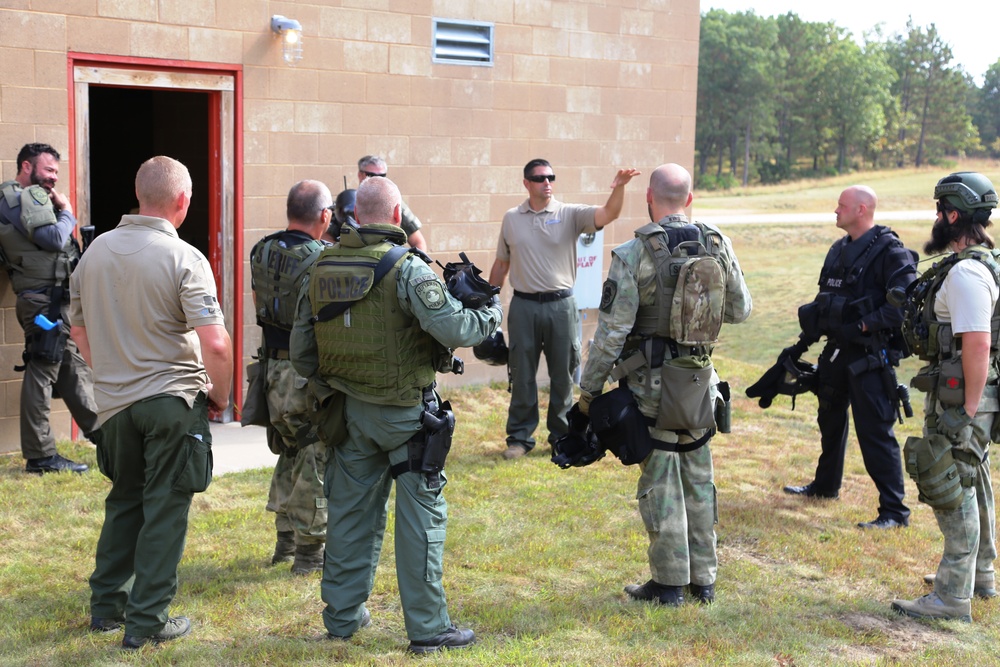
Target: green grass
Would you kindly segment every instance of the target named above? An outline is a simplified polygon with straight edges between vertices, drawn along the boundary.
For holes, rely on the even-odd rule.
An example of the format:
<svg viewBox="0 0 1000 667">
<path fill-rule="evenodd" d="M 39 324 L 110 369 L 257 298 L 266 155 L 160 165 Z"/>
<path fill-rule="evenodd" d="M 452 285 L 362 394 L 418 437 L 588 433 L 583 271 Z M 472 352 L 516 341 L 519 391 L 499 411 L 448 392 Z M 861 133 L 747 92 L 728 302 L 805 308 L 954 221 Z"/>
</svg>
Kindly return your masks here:
<svg viewBox="0 0 1000 667">
<path fill-rule="evenodd" d="M 829 245 L 840 233 L 831 225 L 742 225 L 728 227 L 754 295 L 755 310 L 747 324 L 727 328 L 715 359 L 720 374 L 734 386 L 734 432 L 713 440 L 719 503 L 718 603 L 711 607 L 662 608 L 626 601 L 622 586 L 648 580 L 647 539 L 634 501 L 637 472 L 609 457 L 585 469 L 561 470 L 550 464 L 545 446 L 517 462 L 502 461 L 507 383 L 447 391 L 459 420 L 448 471 L 449 528 L 445 559 L 445 584 L 452 618 L 478 635 L 477 646 L 431 658 L 435 664 L 472 665 L 859 665 L 993 665 L 1000 640 L 1000 601 L 973 601 L 974 623 L 919 622 L 897 616 L 888 609 L 892 598 L 924 595 L 922 575 L 935 570 L 942 542 L 930 509 L 916 502 L 913 484 L 906 479 L 907 499 L 913 511 L 911 528 L 888 532 L 861 532 L 855 524 L 875 517 L 877 496 L 852 435 L 840 501 L 808 501 L 782 494 L 781 486 L 811 480 L 819 449 L 813 396 L 802 396 L 793 412 L 786 396 L 764 411 L 742 393 L 796 336 L 795 309 L 815 293 L 819 266 Z M 127 656 L 115 648 L 121 637 L 87 634 L 90 572 L 109 482 L 97 473 L 36 477 L 23 474 L 19 457 L 0 458 L 0 665 L 410 665 L 395 577 L 392 538 L 387 539 L 369 607 L 374 623 L 347 643 L 323 641 L 318 575 L 295 578 L 286 567 L 268 567 L 274 537 L 273 516 L 264 511 L 271 471 L 257 470 L 220 476 L 194 503 L 173 613 L 191 616 L 196 626 L 188 638 Z M 909 245 L 919 248 L 929 228 L 929 220 L 893 225 Z M 94 467 L 94 451 L 87 446 L 63 444 L 61 451 Z M 896 429 L 900 440 L 920 430 L 916 419 Z M 909 377 L 916 362 L 908 361 L 901 378 Z"/>
</svg>

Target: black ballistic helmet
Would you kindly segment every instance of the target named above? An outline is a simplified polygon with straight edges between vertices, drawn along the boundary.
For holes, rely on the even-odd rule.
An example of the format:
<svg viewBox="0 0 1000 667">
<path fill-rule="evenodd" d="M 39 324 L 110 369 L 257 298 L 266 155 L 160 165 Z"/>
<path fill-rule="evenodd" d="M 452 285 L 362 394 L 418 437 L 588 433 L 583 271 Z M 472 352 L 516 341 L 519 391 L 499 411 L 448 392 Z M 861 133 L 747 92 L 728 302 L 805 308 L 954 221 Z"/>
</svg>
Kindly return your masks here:
<svg viewBox="0 0 1000 667">
<path fill-rule="evenodd" d="M 817 365 L 798 359 L 786 358 L 783 363 L 784 374 L 778 386 L 778 393 L 791 396 L 816 391 L 818 384 Z"/>
<path fill-rule="evenodd" d="M 551 461 L 563 469 L 574 467 L 582 467 L 592 464 L 605 456 L 605 449 L 591 428 L 589 417 L 581 412 L 577 402 L 567 414 L 569 430 L 558 438 L 552 444 L 552 452 Z"/>
<path fill-rule="evenodd" d="M 334 216 L 341 226 L 345 224 L 349 218 L 356 221 L 355 215 L 356 193 L 356 189 L 346 189 L 339 193 L 336 199 L 334 209 Z"/>
<path fill-rule="evenodd" d="M 508 359 L 508 347 L 505 342 L 504 336 L 502 330 L 498 328 L 494 334 L 488 337 L 481 343 L 473 347 L 473 352 L 475 357 L 489 365 L 498 366 L 503 366 L 507 365 Z"/>
</svg>

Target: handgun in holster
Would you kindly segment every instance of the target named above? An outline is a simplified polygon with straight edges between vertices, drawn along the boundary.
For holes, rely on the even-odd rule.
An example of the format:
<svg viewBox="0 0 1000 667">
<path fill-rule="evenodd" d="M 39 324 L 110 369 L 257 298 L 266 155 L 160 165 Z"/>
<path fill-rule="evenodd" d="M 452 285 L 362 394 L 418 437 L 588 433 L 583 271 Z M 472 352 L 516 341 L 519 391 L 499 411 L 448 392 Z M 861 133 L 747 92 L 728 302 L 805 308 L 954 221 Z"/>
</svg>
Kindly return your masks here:
<svg viewBox="0 0 1000 667">
<path fill-rule="evenodd" d="M 433 385 L 425 389 L 423 401 L 424 409 L 420 418 L 422 429 L 408 441 L 407 461 L 392 467 L 393 478 L 405 472 L 421 472 L 427 476 L 428 488 L 432 490 L 440 488 L 441 484 L 440 474 L 444 467 L 445 461 L 450 450 L 455 426 L 455 418 L 449 401 L 444 401 L 439 404 Z"/>
</svg>

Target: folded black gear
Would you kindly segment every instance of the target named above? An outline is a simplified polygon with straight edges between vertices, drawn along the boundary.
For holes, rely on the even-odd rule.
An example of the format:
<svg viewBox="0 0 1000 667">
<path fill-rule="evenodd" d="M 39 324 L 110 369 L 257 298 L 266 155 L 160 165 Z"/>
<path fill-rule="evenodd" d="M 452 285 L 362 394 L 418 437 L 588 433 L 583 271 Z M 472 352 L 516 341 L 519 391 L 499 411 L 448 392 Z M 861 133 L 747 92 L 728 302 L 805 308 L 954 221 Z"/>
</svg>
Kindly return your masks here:
<svg viewBox="0 0 1000 667">
<path fill-rule="evenodd" d="M 578 403 L 573 405 L 567 415 L 570 430 L 556 439 L 552 444 L 552 454 L 551 461 L 563 469 L 587 466 L 603 458 L 606 452 L 604 447 L 590 428 L 590 422 L 589 417 L 581 412 Z"/>
<path fill-rule="evenodd" d="M 774 365 L 767 370 L 757 381 L 746 389 L 746 395 L 751 398 L 759 398 L 758 404 L 762 408 L 768 408 L 777 395 L 786 395 L 794 397 L 800 394 L 808 392 L 815 392 L 818 385 L 818 378 L 816 365 L 788 355 L 783 352 Z"/>
<path fill-rule="evenodd" d="M 480 277 L 482 271 L 471 262 L 465 253 L 461 252 L 459 256 L 462 261 L 458 263 L 450 262 L 443 266 L 443 277 L 450 294 L 468 308 L 477 309 L 487 305 L 500 292 L 500 288 L 492 285 L 486 280 Z"/>
</svg>

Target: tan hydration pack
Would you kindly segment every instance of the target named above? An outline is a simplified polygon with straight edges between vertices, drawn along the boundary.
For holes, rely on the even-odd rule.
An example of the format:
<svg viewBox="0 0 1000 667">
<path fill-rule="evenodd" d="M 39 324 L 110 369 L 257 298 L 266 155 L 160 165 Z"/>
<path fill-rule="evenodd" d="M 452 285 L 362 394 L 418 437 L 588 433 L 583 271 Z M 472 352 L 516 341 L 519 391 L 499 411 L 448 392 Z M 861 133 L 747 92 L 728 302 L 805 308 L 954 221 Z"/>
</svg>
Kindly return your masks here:
<svg viewBox="0 0 1000 667">
<path fill-rule="evenodd" d="M 720 332 L 725 312 L 727 270 L 722 260 L 723 240 L 720 232 L 707 224 L 686 223 L 681 225 L 653 223 L 640 228 L 635 232 L 656 265 L 656 297 L 653 304 L 639 307 L 632 334 L 639 353 L 627 358 L 612 371 L 611 378 L 615 381 L 644 364 L 660 374 L 660 403 L 655 428 L 667 430 L 709 429 L 717 425 L 711 390 L 714 372 L 710 354 Z M 651 374 L 647 374 L 647 382 L 651 382 Z"/>
<path fill-rule="evenodd" d="M 642 241 L 656 264 L 658 288 L 657 312 L 651 313 L 641 307 L 637 317 L 637 330 L 656 329 L 650 333 L 674 340 L 680 345 L 693 346 L 712 345 L 717 342 L 723 321 L 725 302 L 726 272 L 721 260 L 722 236 L 717 230 L 701 223 L 692 223 L 679 227 L 665 227 L 655 223 L 639 228 L 635 233 Z"/>
</svg>

